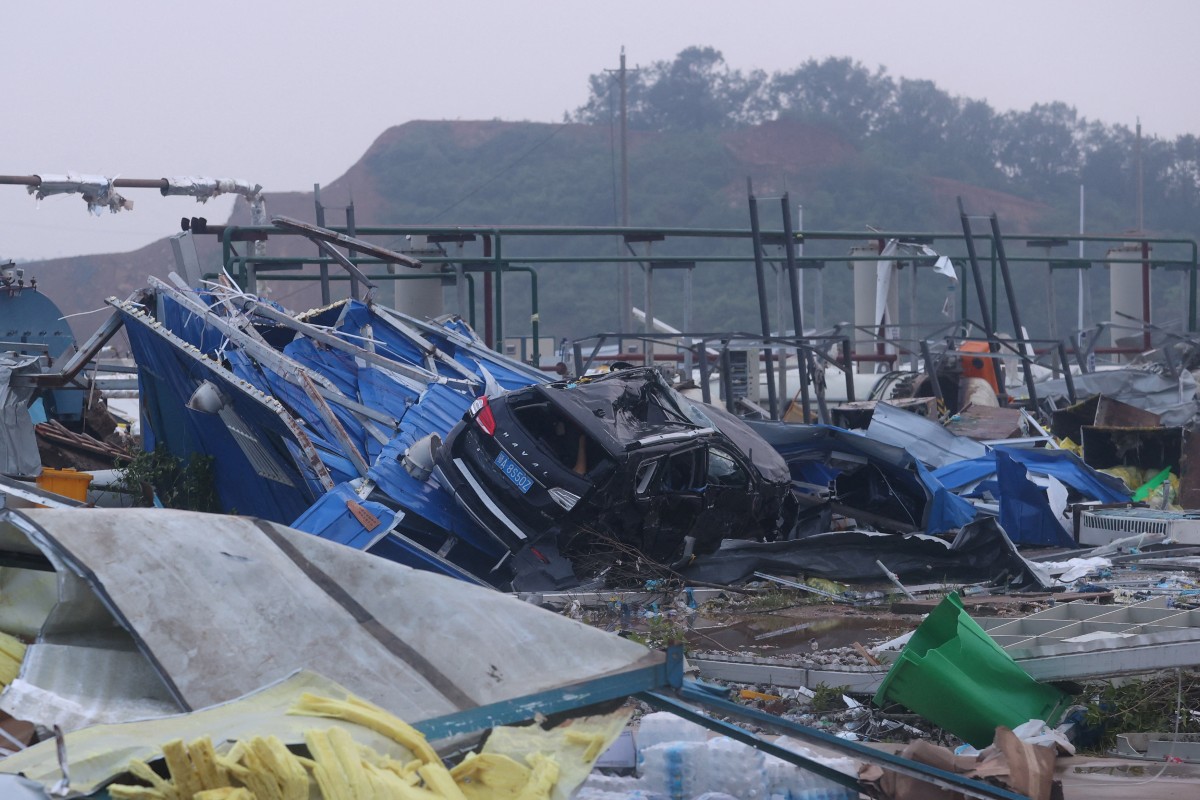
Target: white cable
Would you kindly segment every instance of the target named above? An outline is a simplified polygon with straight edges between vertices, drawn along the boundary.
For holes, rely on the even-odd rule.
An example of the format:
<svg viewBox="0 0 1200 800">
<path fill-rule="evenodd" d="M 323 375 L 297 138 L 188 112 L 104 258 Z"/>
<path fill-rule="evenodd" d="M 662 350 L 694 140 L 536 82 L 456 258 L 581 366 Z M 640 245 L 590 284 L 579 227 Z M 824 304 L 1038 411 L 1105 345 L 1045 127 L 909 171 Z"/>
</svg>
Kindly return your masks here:
<svg viewBox="0 0 1200 800">
<path fill-rule="evenodd" d="M 1182 709 L 1182 681 L 1180 668 L 1176 668 L 1177 684 L 1177 701 L 1174 730 L 1172 736 L 1172 742 L 1167 754 L 1164 758 L 1164 762 L 1158 773 L 1147 779 L 1129 783 L 1123 783 L 1124 786 L 1134 786 L 1147 784 L 1158 780 L 1165 772 L 1171 761 L 1178 739 Z"/>
<path fill-rule="evenodd" d="M 64 315 L 58 318 L 58 320 L 65 320 L 74 317 L 87 315 L 97 313 L 111 309 L 107 305 L 96 309 Z"/>
</svg>

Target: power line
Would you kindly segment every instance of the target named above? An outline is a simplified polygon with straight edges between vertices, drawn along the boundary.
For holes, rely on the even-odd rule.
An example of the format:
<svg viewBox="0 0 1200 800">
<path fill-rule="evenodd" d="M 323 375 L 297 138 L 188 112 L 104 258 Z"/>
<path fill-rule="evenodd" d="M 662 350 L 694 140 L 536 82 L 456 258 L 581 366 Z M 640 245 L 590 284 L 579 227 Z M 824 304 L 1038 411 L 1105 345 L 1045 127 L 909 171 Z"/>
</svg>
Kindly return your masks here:
<svg viewBox="0 0 1200 800">
<path fill-rule="evenodd" d="M 570 122 L 564 122 L 543 139 L 538 142 L 525 152 L 512 161 L 458 200 L 435 215 L 432 221 L 436 222 L 444 215 L 481 191 L 491 183 L 527 158 L 544 145 L 567 126 Z"/>
</svg>

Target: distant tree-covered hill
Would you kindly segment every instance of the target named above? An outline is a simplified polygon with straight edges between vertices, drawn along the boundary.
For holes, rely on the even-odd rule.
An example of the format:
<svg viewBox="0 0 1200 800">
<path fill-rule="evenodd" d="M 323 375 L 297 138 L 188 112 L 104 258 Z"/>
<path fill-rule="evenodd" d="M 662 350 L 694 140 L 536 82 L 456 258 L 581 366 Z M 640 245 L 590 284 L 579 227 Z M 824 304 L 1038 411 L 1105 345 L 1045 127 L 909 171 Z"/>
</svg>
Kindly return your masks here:
<svg viewBox="0 0 1200 800">
<path fill-rule="evenodd" d="M 806 62 L 792 72 L 771 75 L 734 71 L 714 49 L 694 48 L 631 75 L 629 89 L 629 223 L 641 227 L 748 228 L 746 179 L 753 181 L 765 228 L 780 229 L 778 196 L 784 192 L 803 210 L 807 230 L 897 230 L 953 232 L 959 230 L 958 196 L 974 214 L 997 214 L 1005 233 L 1063 233 L 1078 229 L 1079 184 L 1086 185 L 1088 232 L 1121 234 L 1136 223 L 1135 137 L 1127 127 L 1083 120 L 1066 104 L 1035 106 L 1027 112 L 997 113 L 984 102 L 949 96 L 929 81 L 895 79 L 845 59 Z M 606 226 L 620 222 L 618 136 L 612 76 L 603 72 L 591 78 L 589 98 L 560 123 L 414 121 L 386 131 L 343 177 L 321 191 L 329 207 L 354 201 L 358 224 Z M 564 260 L 587 255 L 629 255 L 611 236 L 513 243 L 504 257 L 559 257 L 565 262 L 539 266 L 541 324 L 544 335 L 573 337 L 617 328 L 617 270 Z M 1196 237 L 1200 143 L 1187 135 L 1170 142 L 1152 138 L 1142 142 L 1146 227 L 1155 234 Z M 69 313 L 98 307 L 103 294 L 118 294 L 169 268 L 169 249 L 161 241 L 135 253 L 67 259 L 35 265 L 42 285 Z M 746 265 L 699 265 L 695 271 L 695 329 L 755 329 L 758 323 L 752 270 Z M 1051 316 L 1074 320 L 1074 275 L 1059 273 L 1056 308 L 1049 307 L 1046 265 L 1026 264 L 1018 270 L 1019 293 L 1034 335 L 1044 335 Z M 849 273 L 842 265 L 850 243 L 811 243 L 805 254 L 828 257 L 820 309 L 808 293 L 809 319 L 829 324 L 851 318 Z M 751 256 L 747 241 L 669 241 L 635 247 L 639 255 Z M 505 326 L 512 335 L 529 331 L 528 279 L 518 275 L 505 281 Z M 667 273 L 656 280 L 655 312 L 678 325 L 682 318 L 680 275 Z M 312 220 L 311 194 L 268 194 L 268 211 Z M 925 280 L 918 286 L 918 320 L 935 317 L 945 298 L 945 285 Z M 1155 302 L 1168 311 L 1181 307 L 1179 273 L 1156 275 Z M 1089 275 L 1089 318 L 1107 314 L 1107 282 L 1101 269 Z M 272 294 L 294 308 L 317 303 L 316 287 L 273 285 Z M 288 239 L 271 239 L 272 253 L 309 253 L 313 248 Z M 248 223 L 248 211 L 239 204 L 231 222 Z M 215 264 L 216 248 L 207 243 L 202 256 Z M 1104 247 L 1091 246 L 1087 256 L 1102 259 Z M 341 224 L 341 211 L 331 210 L 328 223 Z M 1015 247 L 1009 256 L 1043 254 Z M 635 302 L 641 304 L 640 276 L 635 279 Z M 479 242 L 463 253 L 477 259 Z"/>
</svg>

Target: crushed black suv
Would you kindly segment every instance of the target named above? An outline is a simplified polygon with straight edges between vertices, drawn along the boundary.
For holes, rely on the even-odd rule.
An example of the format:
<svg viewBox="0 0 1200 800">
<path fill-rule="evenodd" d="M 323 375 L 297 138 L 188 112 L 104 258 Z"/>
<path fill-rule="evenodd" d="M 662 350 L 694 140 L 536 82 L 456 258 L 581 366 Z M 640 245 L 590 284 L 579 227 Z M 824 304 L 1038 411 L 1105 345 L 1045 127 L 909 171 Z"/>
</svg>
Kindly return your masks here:
<svg viewBox="0 0 1200 800">
<path fill-rule="evenodd" d="M 631 548 L 656 561 L 669 564 L 715 550 L 723 538 L 771 539 L 790 528 L 796 514 L 789 471 L 784 459 L 745 423 L 722 409 L 689 401 L 673 389 L 651 368 L 629 368 L 600 375 L 533 386 L 477 400 L 437 452 L 435 476 L 476 521 L 520 558 L 524 553 L 549 564 L 549 553 L 571 561 L 590 554 Z"/>
</svg>

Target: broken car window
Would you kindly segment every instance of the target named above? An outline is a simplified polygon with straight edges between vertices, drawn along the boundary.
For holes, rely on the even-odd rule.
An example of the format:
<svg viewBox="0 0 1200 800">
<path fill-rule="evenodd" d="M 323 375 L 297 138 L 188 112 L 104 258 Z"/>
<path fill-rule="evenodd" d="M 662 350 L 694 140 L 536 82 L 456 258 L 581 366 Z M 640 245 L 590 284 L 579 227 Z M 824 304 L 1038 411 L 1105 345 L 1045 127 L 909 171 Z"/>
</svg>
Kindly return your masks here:
<svg viewBox="0 0 1200 800">
<path fill-rule="evenodd" d="M 688 450 L 670 455 L 666 460 L 666 467 L 662 480 L 661 490 L 665 493 L 703 490 L 705 484 L 705 455 L 706 451 L 702 448 L 692 448 Z"/>
<path fill-rule="evenodd" d="M 735 488 L 745 488 L 749 480 L 748 474 L 732 455 L 723 449 L 714 447 L 710 449 L 708 456 L 707 479 L 707 485 Z"/>
<path fill-rule="evenodd" d="M 577 424 L 551 403 L 535 400 L 515 407 L 513 413 L 520 424 L 535 440 L 543 451 L 552 455 L 563 466 L 582 476 L 603 460 L 603 453 L 599 445 L 590 438 Z"/>
</svg>

